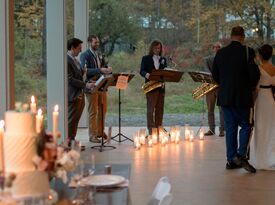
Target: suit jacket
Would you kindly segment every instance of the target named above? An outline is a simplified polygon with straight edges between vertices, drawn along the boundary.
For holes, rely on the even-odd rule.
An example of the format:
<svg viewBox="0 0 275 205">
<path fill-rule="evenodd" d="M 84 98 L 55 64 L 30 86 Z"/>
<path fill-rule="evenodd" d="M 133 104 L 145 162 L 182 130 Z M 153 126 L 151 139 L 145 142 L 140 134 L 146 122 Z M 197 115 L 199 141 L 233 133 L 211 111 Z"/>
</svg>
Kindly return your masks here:
<svg viewBox="0 0 275 205">
<path fill-rule="evenodd" d="M 246 46 L 243 46 L 240 42 L 232 41 L 229 45 L 219 50 L 216 55 L 214 61 L 213 66 L 213 70 L 212 74 L 215 81 L 219 84 L 219 88 L 217 104 L 221 106 L 248 107 L 253 107 L 252 90 L 257 84 L 259 80 L 260 76 L 259 68 L 254 61 L 255 54 L 253 49 L 248 48 L 248 61 L 247 58 Z"/>
<path fill-rule="evenodd" d="M 213 68 L 213 64 L 215 56 L 216 55 L 212 55 L 205 58 L 205 66 L 206 64 L 205 71 L 207 72 L 211 72 L 212 73 Z"/>
<path fill-rule="evenodd" d="M 86 72 L 87 80 L 93 79 L 94 80 L 96 80 L 99 76 L 100 78 L 101 73 L 100 69 L 98 65 L 96 56 L 92 53 L 90 49 L 88 49 L 80 55 L 81 68 L 83 69 L 86 63 L 87 67 L 87 74 Z M 105 64 L 102 60 L 102 58 L 99 58 L 101 62 L 101 67 L 105 67 L 107 65 L 103 65 Z"/>
<path fill-rule="evenodd" d="M 151 73 L 153 69 L 156 69 L 154 65 L 153 56 L 151 55 L 145 55 L 147 56 L 143 56 L 141 63 L 140 74 L 141 76 L 145 77 L 146 73 Z M 165 69 L 163 68 L 167 67 L 167 61 L 165 57 L 160 57 L 159 61 L 160 63 L 159 69 Z M 145 79 L 145 82 L 149 81 L 147 80 L 149 79 Z"/>
<path fill-rule="evenodd" d="M 79 95 L 82 91 L 83 88 L 85 88 L 86 84 L 87 83 L 83 82 L 83 75 L 82 70 L 79 69 L 76 64 L 74 60 L 67 54 L 67 63 L 68 87 L 68 102 L 74 102 Z"/>
</svg>

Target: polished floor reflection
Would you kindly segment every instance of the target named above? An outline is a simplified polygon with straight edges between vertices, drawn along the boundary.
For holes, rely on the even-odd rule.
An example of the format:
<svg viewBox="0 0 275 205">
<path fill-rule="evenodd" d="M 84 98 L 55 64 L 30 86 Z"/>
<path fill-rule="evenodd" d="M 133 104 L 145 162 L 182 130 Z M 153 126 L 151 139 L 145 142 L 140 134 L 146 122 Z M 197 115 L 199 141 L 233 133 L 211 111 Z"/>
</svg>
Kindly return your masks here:
<svg viewBox="0 0 275 205">
<path fill-rule="evenodd" d="M 255 174 L 248 174 L 244 169 L 233 170 L 229 171 L 225 169 L 225 145 L 224 138 L 216 136 L 211 136 L 202 141 L 197 139 L 193 142 L 183 141 L 179 144 L 169 144 L 165 146 L 158 145 L 151 148 L 143 147 L 139 150 L 135 150 L 132 143 L 129 140 L 122 143 L 111 141 L 112 145 L 116 146 L 116 149 L 107 151 L 100 152 L 96 150 L 90 150 L 95 153 L 96 163 L 106 164 L 111 163 L 131 163 L 130 193 L 131 199 L 133 205 L 146 205 L 153 190 L 160 177 L 165 176 L 169 178 L 172 185 L 173 205 L 234 205 L 274 205 L 275 201 L 275 171 L 259 171 Z M 92 145 L 88 140 L 87 129 L 79 129 L 77 138 L 86 145 L 86 149 Z M 133 133 L 139 130 L 139 127 L 128 127 L 123 129 L 123 133 L 128 137 L 132 137 Z M 117 128 L 113 128 L 113 133 L 117 132 Z M 193 127 L 194 130 L 198 129 Z"/>
</svg>

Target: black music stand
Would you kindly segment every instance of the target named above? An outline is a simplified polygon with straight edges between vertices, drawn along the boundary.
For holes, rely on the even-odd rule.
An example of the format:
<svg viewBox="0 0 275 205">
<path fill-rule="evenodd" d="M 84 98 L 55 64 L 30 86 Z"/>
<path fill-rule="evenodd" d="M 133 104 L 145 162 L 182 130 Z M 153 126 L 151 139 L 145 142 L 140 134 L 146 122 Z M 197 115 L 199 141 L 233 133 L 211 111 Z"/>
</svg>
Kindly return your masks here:
<svg viewBox="0 0 275 205">
<path fill-rule="evenodd" d="M 215 84 L 215 82 L 211 74 L 212 73 L 204 72 L 195 71 L 191 72 L 188 72 L 191 77 L 192 78 L 194 82 L 207 83 L 211 84 Z M 198 130 L 196 135 L 198 135 L 198 134 L 200 130 L 203 126 L 205 119 L 205 101 L 203 98 L 202 103 L 202 117 L 201 124 Z"/>
<path fill-rule="evenodd" d="M 100 152 L 104 151 L 104 149 L 109 150 L 116 149 L 116 147 L 108 145 L 105 145 L 107 141 L 105 143 L 104 140 L 103 136 L 104 132 L 104 115 L 103 111 L 104 107 L 103 102 L 103 94 L 102 96 L 101 102 L 102 126 L 102 131 L 101 144 L 99 145 L 93 146 L 90 148 L 95 149 L 99 149 Z M 96 83 L 96 88 L 95 86 L 94 91 L 102 92 L 104 93 L 113 81 L 114 79 L 111 77 L 106 76 L 108 77 L 101 76 L 97 82 Z"/>
<path fill-rule="evenodd" d="M 188 72 L 191 77 L 192 78 L 194 82 L 207 83 L 212 84 L 216 84 L 211 74 L 212 73 L 204 72 L 198 72 L 194 71 L 192 72 Z"/>
<path fill-rule="evenodd" d="M 121 89 L 117 89 L 119 90 L 119 129 L 118 134 L 117 134 L 114 136 L 110 138 L 115 141 L 120 143 L 125 141 L 128 140 L 132 142 L 133 142 L 133 140 L 121 133 Z M 128 76 L 128 84 L 130 81 L 134 76 L 134 74 L 120 73 L 117 73 L 113 74 L 113 76 L 114 79 L 111 85 L 109 86 L 116 86 L 117 82 L 119 76 L 123 75 L 124 76 Z M 122 141 L 121 137 L 125 138 Z M 118 140 L 115 139 L 118 137 Z"/>
<path fill-rule="evenodd" d="M 179 71 L 170 69 L 161 69 L 159 70 L 153 70 L 150 74 L 149 80 L 152 80 L 166 82 L 179 82 L 182 77 L 183 73 L 184 73 L 183 71 Z"/>
</svg>

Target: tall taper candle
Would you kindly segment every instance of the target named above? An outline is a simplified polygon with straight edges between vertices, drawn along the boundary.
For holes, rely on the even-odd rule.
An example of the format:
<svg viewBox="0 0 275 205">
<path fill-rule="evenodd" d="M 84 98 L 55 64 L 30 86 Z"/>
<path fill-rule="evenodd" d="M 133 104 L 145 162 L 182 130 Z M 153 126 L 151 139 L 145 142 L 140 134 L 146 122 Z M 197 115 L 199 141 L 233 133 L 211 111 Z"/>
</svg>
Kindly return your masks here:
<svg viewBox="0 0 275 205">
<path fill-rule="evenodd" d="M 5 161 L 4 154 L 4 123 L 5 125 L 4 120 L 1 120 L 0 123 L 0 155 L 1 153 L 0 160 L 0 173 L 1 171 L 4 175 L 5 171 L 5 163 L 4 159 Z"/>
<path fill-rule="evenodd" d="M 36 132 L 39 133 L 42 131 L 43 127 L 43 120 L 42 109 L 38 109 L 38 112 L 36 116 Z"/>
<path fill-rule="evenodd" d="M 35 98 L 36 97 L 32 96 L 31 97 L 30 110 L 31 112 L 36 113 L 36 107 Z"/>
<path fill-rule="evenodd" d="M 58 105 L 55 105 L 54 110 L 52 114 L 53 128 L 52 127 L 53 131 L 53 138 L 55 142 L 57 141 L 58 127 L 58 118 L 59 114 L 58 109 Z"/>
</svg>

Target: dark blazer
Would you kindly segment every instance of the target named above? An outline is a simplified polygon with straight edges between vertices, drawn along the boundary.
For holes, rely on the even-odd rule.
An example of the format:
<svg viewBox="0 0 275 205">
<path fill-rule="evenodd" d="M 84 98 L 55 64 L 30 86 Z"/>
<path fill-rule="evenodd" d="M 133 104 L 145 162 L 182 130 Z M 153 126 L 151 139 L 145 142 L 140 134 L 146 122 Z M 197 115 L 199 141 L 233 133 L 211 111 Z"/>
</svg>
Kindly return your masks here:
<svg viewBox="0 0 275 205">
<path fill-rule="evenodd" d="M 151 55 L 145 55 L 147 56 L 143 56 L 141 63 L 140 74 L 141 76 L 145 77 L 146 73 L 151 73 L 153 69 L 155 69 L 153 58 L 153 56 Z M 165 57 L 160 57 L 159 61 L 160 63 L 159 69 L 163 69 L 167 67 L 167 61 Z M 145 82 L 149 81 L 147 80 L 149 79 L 145 79 Z"/>
<path fill-rule="evenodd" d="M 83 82 L 83 75 L 82 71 L 78 68 L 73 59 L 67 54 L 67 63 L 68 87 L 68 102 L 74 102 L 81 92 L 84 87 L 85 89 L 86 84 L 87 83 Z"/>
<path fill-rule="evenodd" d="M 216 55 L 213 64 L 213 70 L 212 74 L 214 79 L 219 85 L 218 99 L 217 104 L 220 106 L 248 107 L 253 106 L 252 91 L 257 84 L 259 80 L 260 76 L 259 68 L 254 61 L 255 54 L 253 49 L 250 48 L 248 49 L 249 57 L 247 61 L 247 57 L 246 46 L 243 46 L 240 42 L 232 41 L 229 45 L 219 50 Z"/>
<path fill-rule="evenodd" d="M 86 76 L 87 76 L 87 80 L 89 80 L 93 78 L 93 80 L 96 80 L 101 74 L 101 72 L 97 62 L 96 56 L 92 53 L 90 49 L 88 49 L 80 55 L 80 61 L 82 70 L 83 69 L 86 63 L 87 67 L 87 71 Z M 101 61 L 101 67 L 104 67 L 103 63 Z"/>
<path fill-rule="evenodd" d="M 211 72 L 212 73 L 213 68 L 213 64 L 215 56 L 216 55 L 212 55 L 205 58 L 205 66 L 206 64 L 205 71 L 207 72 Z"/>
</svg>

